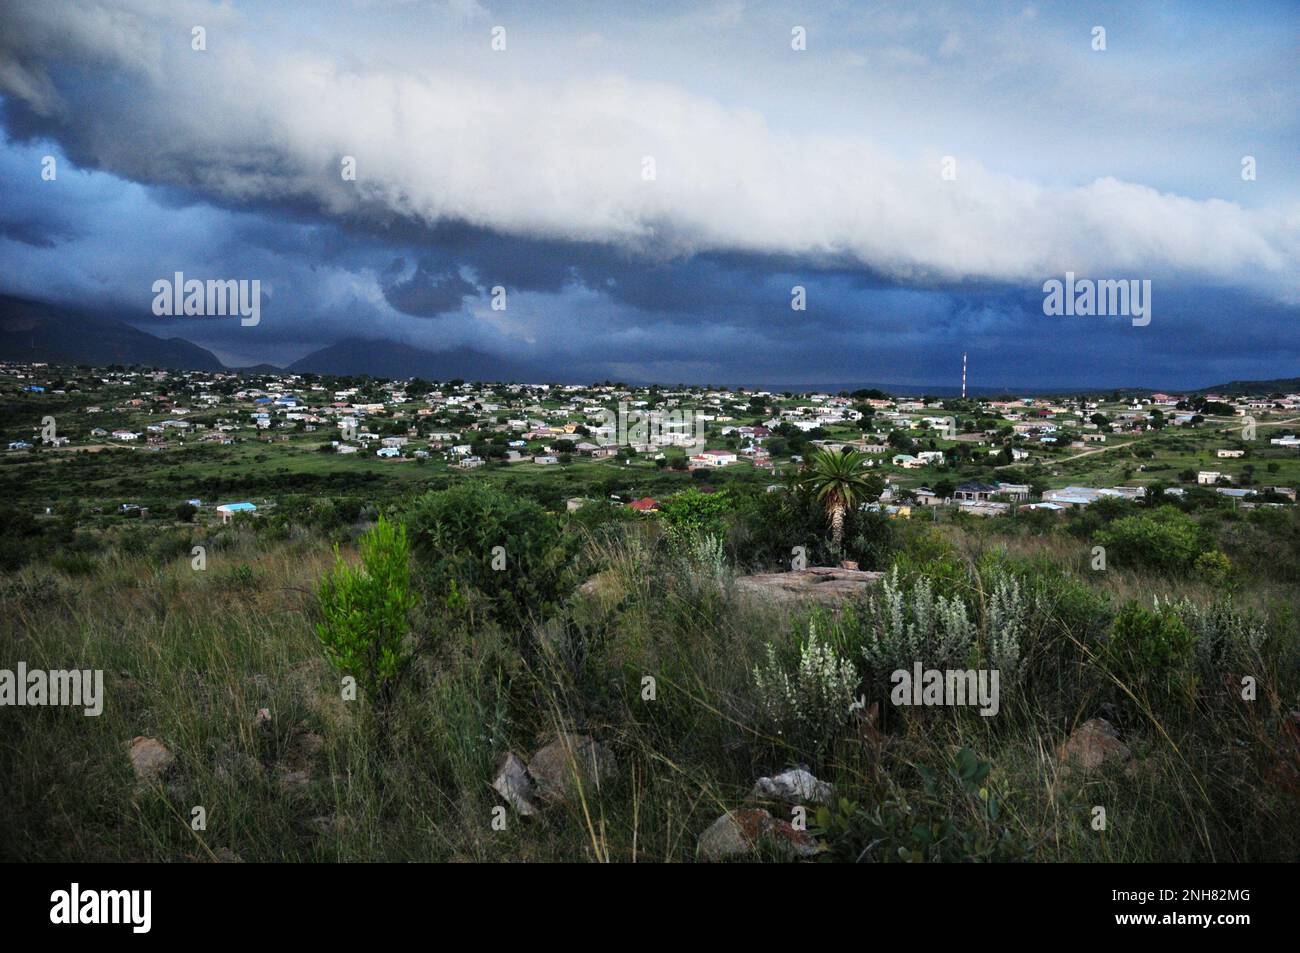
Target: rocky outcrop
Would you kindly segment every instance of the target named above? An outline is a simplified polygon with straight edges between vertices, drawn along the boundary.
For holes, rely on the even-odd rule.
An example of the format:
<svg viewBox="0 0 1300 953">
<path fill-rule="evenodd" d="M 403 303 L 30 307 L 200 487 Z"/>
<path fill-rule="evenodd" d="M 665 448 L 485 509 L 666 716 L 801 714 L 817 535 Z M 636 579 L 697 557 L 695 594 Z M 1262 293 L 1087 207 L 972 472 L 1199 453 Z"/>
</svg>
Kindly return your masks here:
<svg viewBox="0 0 1300 953">
<path fill-rule="evenodd" d="M 737 592 L 750 597 L 780 603 L 793 603 L 810 600 L 826 604 L 835 604 L 864 592 L 883 577 L 884 573 L 834 567 L 815 567 L 809 569 L 778 573 L 757 574 L 738 577 L 735 582 Z"/>
</svg>

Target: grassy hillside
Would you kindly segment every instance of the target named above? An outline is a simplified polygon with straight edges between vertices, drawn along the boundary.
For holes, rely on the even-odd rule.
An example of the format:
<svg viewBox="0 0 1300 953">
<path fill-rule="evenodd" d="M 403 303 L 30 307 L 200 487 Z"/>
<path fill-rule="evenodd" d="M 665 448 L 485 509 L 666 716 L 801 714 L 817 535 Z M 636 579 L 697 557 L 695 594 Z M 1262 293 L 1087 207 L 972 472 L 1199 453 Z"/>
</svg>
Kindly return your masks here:
<svg viewBox="0 0 1300 953">
<path fill-rule="evenodd" d="M 349 565 L 374 512 L 286 511 L 223 527 L 157 522 L 82 530 L 77 543 L 17 521 L 12 537 L 38 540 L 3 578 L 5 666 L 104 669 L 108 700 L 100 718 L 56 707 L 9 710 L 0 724 L 0 776 L 7 778 L 0 847 L 6 860 L 696 860 L 698 836 L 724 812 L 746 806 L 756 779 L 800 764 L 834 787 L 834 807 L 808 820 L 823 859 L 1291 861 L 1300 847 L 1295 709 L 1300 708 L 1296 581 L 1300 528 L 1292 512 L 1208 509 L 1157 519 L 1171 534 L 1195 533 L 1195 548 L 1225 552 L 1229 567 L 1155 569 L 1151 549 L 1173 544 L 1143 536 L 1152 513 L 1122 502 L 1062 520 L 849 521 L 845 547 L 867 567 L 896 572 L 889 589 L 911 626 L 903 634 L 869 595 L 833 611 L 752 600 L 734 582 L 746 568 L 783 568 L 792 541 L 824 546 L 825 522 L 794 500 L 730 498 L 726 506 L 630 520 L 618 508 L 588 508 L 562 522 L 505 493 L 489 496 L 479 518 L 458 525 L 437 495 L 395 497 L 390 509 L 416 539 L 407 664 L 386 708 L 364 695 L 349 702 L 315 632 L 323 618 L 316 590 L 332 566 L 331 539 Z M 505 751 L 533 752 L 558 732 L 589 733 L 614 756 L 616 773 L 528 819 L 506 810 L 490 782 Z M 913 660 L 1002 670 L 1001 710 L 992 718 L 962 707 L 901 707 L 891 703 L 889 673 Z M 1057 748 L 1086 721 L 1100 716 L 1115 725 L 1130 756 L 1089 771 L 1063 764 Z M 158 739 L 176 759 L 168 774 L 145 784 L 134 778 L 125 745 L 137 735 Z M 493 576 L 482 526 L 499 526 L 511 564 Z M 827 671 L 852 665 L 852 706 Z M 1088 569 L 1095 540 L 1108 541 L 1108 570 Z M 206 546 L 206 568 L 193 568 L 192 545 Z M 1259 687 L 1253 701 L 1241 699 L 1245 675 Z M 192 829 L 194 807 L 205 808 L 206 829 Z M 775 527 L 780 546 L 764 549 L 764 532 Z M 799 705 L 771 687 L 785 678 Z M 782 859 L 762 844 L 752 859 Z"/>
</svg>

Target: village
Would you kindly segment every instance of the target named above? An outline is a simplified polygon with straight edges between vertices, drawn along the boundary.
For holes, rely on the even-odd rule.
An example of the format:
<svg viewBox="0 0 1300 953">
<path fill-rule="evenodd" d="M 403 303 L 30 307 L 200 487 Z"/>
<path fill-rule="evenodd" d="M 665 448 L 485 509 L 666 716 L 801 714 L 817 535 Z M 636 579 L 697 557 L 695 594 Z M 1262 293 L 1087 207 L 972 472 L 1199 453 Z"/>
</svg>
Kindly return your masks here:
<svg viewBox="0 0 1300 953">
<path fill-rule="evenodd" d="M 710 489 L 736 480 L 778 491 L 813 449 L 851 450 L 861 454 L 885 483 L 879 500 L 865 505 L 900 519 L 941 510 L 987 517 L 1085 507 L 1102 498 L 1141 499 L 1149 489 L 1172 497 L 1212 491 L 1245 508 L 1294 504 L 1300 469 L 1300 393 L 1259 396 L 1140 394 L 950 398 L 888 395 L 878 391 L 796 394 L 737 388 L 446 382 L 335 379 L 299 374 L 246 374 L 123 368 L 96 369 L 0 364 L 0 389 L 8 404 L 4 462 L 30 464 L 113 451 L 130 453 L 137 478 L 155 462 L 193 466 L 220 461 L 227 482 L 256 469 L 310 475 L 363 470 L 378 483 L 484 470 L 548 478 L 575 491 L 560 496 L 570 512 L 590 501 L 595 481 L 624 491 L 600 495 L 642 513 L 654 513 L 661 498 L 686 485 Z M 146 517 L 150 507 L 190 505 L 224 521 L 276 504 L 273 497 L 207 500 L 182 491 L 172 499 L 107 493 L 98 510 Z M 92 497 L 93 480 L 80 490 Z"/>
</svg>

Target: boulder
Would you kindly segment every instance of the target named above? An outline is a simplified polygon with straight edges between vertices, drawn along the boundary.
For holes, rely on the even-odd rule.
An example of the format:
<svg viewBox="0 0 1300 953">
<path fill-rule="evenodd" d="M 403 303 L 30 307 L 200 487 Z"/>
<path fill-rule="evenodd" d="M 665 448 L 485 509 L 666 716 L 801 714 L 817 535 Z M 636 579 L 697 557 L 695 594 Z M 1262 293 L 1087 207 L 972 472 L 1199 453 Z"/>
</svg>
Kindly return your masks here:
<svg viewBox="0 0 1300 953">
<path fill-rule="evenodd" d="M 816 567 L 808 569 L 777 573 L 756 574 L 738 577 L 735 582 L 737 591 L 748 596 L 778 603 L 793 603 L 810 600 L 825 604 L 835 604 L 862 593 L 883 577 L 884 573 L 834 567 Z"/>
<path fill-rule="evenodd" d="M 522 816 L 531 816 L 537 813 L 538 809 L 534 803 L 537 793 L 534 783 L 522 761 L 511 751 L 506 754 L 499 767 L 492 785 L 499 795 Z"/>
<path fill-rule="evenodd" d="M 775 801 L 791 805 L 822 804 L 829 803 L 831 796 L 831 785 L 818 779 L 805 769 L 795 768 L 772 777 L 760 777 L 753 788 L 752 797 L 757 800 Z"/>
<path fill-rule="evenodd" d="M 1096 769 L 1107 763 L 1127 761 L 1131 756 L 1131 750 L 1120 741 L 1118 732 L 1110 722 L 1100 717 L 1089 720 L 1074 731 L 1058 750 L 1059 759 L 1069 765 L 1077 766 L 1087 771 Z"/>
<path fill-rule="evenodd" d="M 697 848 L 700 857 L 705 860 L 716 861 L 748 856 L 754 853 L 761 842 L 769 844 L 779 852 L 791 857 L 808 858 L 817 852 L 817 843 L 808 833 L 795 830 L 789 822 L 774 818 L 767 810 L 750 808 L 730 811 L 720 817 L 698 837 Z"/>
<path fill-rule="evenodd" d="M 168 748 L 158 739 L 138 735 L 126 744 L 131 764 L 138 782 L 142 785 L 149 785 L 162 781 L 173 767 L 175 760 Z"/>
<path fill-rule="evenodd" d="M 580 780 L 584 791 L 598 789 L 601 782 L 613 776 L 616 767 L 613 755 L 587 734 L 564 733 L 534 753 L 527 766 L 527 772 L 531 777 L 541 798 L 550 801 L 564 801 L 576 788 L 576 782 Z"/>
</svg>

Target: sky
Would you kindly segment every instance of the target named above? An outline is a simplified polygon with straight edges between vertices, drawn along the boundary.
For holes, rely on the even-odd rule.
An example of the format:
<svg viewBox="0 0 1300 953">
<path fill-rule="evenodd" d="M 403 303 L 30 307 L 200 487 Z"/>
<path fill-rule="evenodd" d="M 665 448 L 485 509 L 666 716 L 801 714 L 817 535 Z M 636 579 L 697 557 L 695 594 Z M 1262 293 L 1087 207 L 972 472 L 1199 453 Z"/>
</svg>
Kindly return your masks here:
<svg viewBox="0 0 1300 953">
<path fill-rule="evenodd" d="M 661 383 L 958 385 L 965 352 L 972 382 L 983 387 L 1202 387 L 1230 380 L 1300 376 L 1300 3 L 674 2 L 507 3 L 496 0 L 362 0 L 296 3 L 186 0 L 6 0 L 0 14 L 0 292 L 95 309 L 156 334 L 203 344 L 229 365 L 286 364 L 327 345 L 361 336 L 436 350 L 464 347 L 560 375 Z M 234 317 L 154 317 L 154 282 L 178 271 L 188 278 L 260 281 L 261 321 L 250 328 Z M 1084 279 L 1150 282 L 1151 322 L 1138 326 L 1126 315 L 1046 315 L 1044 283 L 1070 273 Z"/>
</svg>

